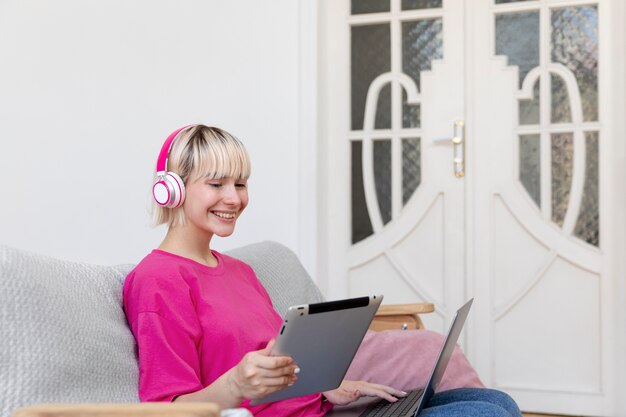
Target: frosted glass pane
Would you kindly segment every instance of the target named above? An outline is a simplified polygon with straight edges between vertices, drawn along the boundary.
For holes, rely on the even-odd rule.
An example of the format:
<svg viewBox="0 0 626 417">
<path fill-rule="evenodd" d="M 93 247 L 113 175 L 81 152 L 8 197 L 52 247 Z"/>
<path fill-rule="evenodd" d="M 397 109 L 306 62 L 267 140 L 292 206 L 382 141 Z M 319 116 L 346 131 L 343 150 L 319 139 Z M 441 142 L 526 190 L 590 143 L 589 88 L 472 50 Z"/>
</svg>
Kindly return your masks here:
<svg viewBox="0 0 626 417">
<path fill-rule="evenodd" d="M 559 133 L 551 135 L 551 150 L 552 198 L 552 220 L 560 226 L 562 226 L 568 206 L 570 191 L 573 169 L 573 137 L 572 133 Z"/>
<path fill-rule="evenodd" d="M 599 230 L 599 206 L 598 193 L 599 183 L 598 179 L 599 163 L 599 144 L 597 132 L 586 132 L 585 136 L 586 142 L 586 162 L 584 191 L 580 213 L 575 227 L 574 234 L 591 245 L 599 246 L 600 231 Z"/>
<path fill-rule="evenodd" d="M 539 12 L 521 12 L 519 13 L 513 13 L 497 15 L 495 24 L 496 28 L 496 38 L 495 53 L 499 55 L 507 55 L 509 65 L 516 65 L 519 69 L 519 87 L 530 70 L 539 65 Z"/>
<path fill-rule="evenodd" d="M 559 75 L 551 74 L 551 91 L 552 95 L 551 106 L 551 119 L 552 123 L 566 123 L 572 121 L 569 97 L 565 82 L 563 80 Z"/>
<path fill-rule="evenodd" d="M 412 78 L 421 92 L 420 80 L 421 72 L 431 69 L 432 60 L 443 58 L 443 50 L 442 23 L 441 19 L 429 19 L 425 20 L 402 22 L 402 64 L 403 72 Z M 403 92 L 403 127 L 420 127 L 420 110 L 419 106 L 409 106 L 406 102 L 406 92 Z"/>
<path fill-rule="evenodd" d="M 402 23 L 402 64 L 403 72 L 412 77 L 419 89 L 420 85 L 420 72 L 431 69 L 431 61 L 434 59 L 439 59 L 443 57 L 442 19 L 429 19 L 425 20 L 411 21 Z"/>
<path fill-rule="evenodd" d="M 351 221 L 352 229 L 351 233 L 352 239 L 352 243 L 356 243 L 373 234 L 373 230 L 370 218 L 367 209 L 363 184 L 362 165 L 362 141 L 353 141 L 351 145 Z"/>
<path fill-rule="evenodd" d="M 529 100 L 519 100 L 519 123 L 522 125 L 534 125 L 539 124 L 540 120 L 540 80 L 538 79 L 535 83 L 533 90 L 533 98 Z"/>
<path fill-rule="evenodd" d="M 373 147 L 375 188 L 382 219 L 385 225 L 390 221 L 392 216 L 391 205 L 392 194 L 391 179 L 391 140 L 376 140 Z"/>
<path fill-rule="evenodd" d="M 541 168 L 540 135 L 536 134 L 532 135 L 520 135 L 519 139 L 520 141 L 519 145 L 520 159 L 519 163 L 520 169 L 519 178 L 524 187 L 537 206 L 541 208 Z"/>
<path fill-rule="evenodd" d="M 390 0 L 351 0 L 351 13 L 354 14 L 374 13 L 379 12 L 386 12 L 390 11 Z"/>
<path fill-rule="evenodd" d="M 442 0 L 402 0 L 402 10 L 422 9 L 433 8 L 438 8 L 442 7 Z"/>
<path fill-rule="evenodd" d="M 419 138 L 402 139 L 402 172 L 403 204 L 406 204 L 420 184 L 421 180 L 421 142 Z"/>
<path fill-rule="evenodd" d="M 359 130 L 363 128 L 365 101 L 370 84 L 376 77 L 390 71 L 390 29 L 389 24 L 378 24 L 376 25 L 355 26 L 351 28 L 351 125 L 353 130 Z"/>
<path fill-rule="evenodd" d="M 598 15 L 596 6 L 582 6 L 580 7 L 570 7 L 552 10 L 551 19 L 552 30 L 551 39 L 551 58 L 553 62 L 561 63 L 571 70 L 577 81 L 580 90 L 583 108 L 583 121 L 598 121 Z"/>
</svg>

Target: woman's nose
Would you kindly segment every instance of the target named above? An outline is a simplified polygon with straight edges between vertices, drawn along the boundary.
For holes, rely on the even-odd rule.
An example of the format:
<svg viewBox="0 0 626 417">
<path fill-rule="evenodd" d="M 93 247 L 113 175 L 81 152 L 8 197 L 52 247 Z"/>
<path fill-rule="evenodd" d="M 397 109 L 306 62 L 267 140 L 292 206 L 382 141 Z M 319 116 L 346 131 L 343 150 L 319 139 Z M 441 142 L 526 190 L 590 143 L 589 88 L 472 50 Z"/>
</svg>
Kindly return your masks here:
<svg viewBox="0 0 626 417">
<path fill-rule="evenodd" d="M 228 186 L 224 187 L 224 201 L 228 204 L 234 205 L 239 204 L 241 203 L 241 199 L 238 192 L 236 188 L 233 184 Z"/>
</svg>

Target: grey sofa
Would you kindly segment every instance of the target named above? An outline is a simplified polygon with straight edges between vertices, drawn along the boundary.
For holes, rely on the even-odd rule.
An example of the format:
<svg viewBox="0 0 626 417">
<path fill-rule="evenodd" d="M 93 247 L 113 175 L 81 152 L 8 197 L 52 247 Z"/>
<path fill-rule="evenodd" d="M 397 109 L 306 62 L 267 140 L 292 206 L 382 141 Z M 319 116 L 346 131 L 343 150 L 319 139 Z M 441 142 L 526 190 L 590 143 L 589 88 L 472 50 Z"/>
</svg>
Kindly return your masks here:
<svg viewBox="0 0 626 417">
<path fill-rule="evenodd" d="M 103 266 L 64 261 L 0 245 L 0 417 L 8 417 L 16 407 L 42 403 L 119 403 L 138 402 L 137 391 L 138 373 L 134 339 L 127 326 L 122 307 L 122 289 L 124 278 L 133 265 Z M 293 252 L 282 245 L 272 242 L 262 242 L 237 249 L 226 253 L 251 265 L 270 294 L 276 308 L 281 314 L 289 305 L 322 301 L 322 296 Z"/>
</svg>

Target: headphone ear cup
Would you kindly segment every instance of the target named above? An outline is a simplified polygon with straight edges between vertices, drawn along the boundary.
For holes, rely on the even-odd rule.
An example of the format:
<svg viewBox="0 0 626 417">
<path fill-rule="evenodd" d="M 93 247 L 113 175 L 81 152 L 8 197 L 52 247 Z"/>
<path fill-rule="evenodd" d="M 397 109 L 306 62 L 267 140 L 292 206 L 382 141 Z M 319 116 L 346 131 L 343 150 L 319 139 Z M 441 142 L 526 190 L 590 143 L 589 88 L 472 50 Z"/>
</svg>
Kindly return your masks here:
<svg viewBox="0 0 626 417">
<path fill-rule="evenodd" d="M 167 180 L 171 183 L 173 191 L 172 194 L 172 200 L 170 208 L 176 208 L 182 205 L 185 199 L 185 188 L 183 180 L 174 172 L 168 172 L 166 175 Z"/>
<path fill-rule="evenodd" d="M 176 208 L 182 205 L 185 199 L 185 190 L 184 183 L 180 177 L 175 173 L 171 172 L 167 172 L 166 174 L 158 178 L 153 187 L 153 196 L 156 202 L 161 206 L 169 208 Z"/>
</svg>

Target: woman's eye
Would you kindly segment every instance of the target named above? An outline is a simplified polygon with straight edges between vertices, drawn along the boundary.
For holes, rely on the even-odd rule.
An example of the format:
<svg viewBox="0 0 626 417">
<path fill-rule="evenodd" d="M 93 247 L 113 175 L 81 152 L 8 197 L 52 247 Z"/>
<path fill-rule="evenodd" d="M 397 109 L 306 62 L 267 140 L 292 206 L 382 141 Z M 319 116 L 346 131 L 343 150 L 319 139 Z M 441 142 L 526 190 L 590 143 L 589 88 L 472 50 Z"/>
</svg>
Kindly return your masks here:
<svg viewBox="0 0 626 417">
<path fill-rule="evenodd" d="M 220 183 L 209 183 L 209 186 L 216 188 L 219 188 L 223 185 Z"/>
<path fill-rule="evenodd" d="M 243 183 L 239 183 L 235 185 L 237 186 L 235 187 L 242 188 L 247 188 L 247 184 Z"/>
</svg>

